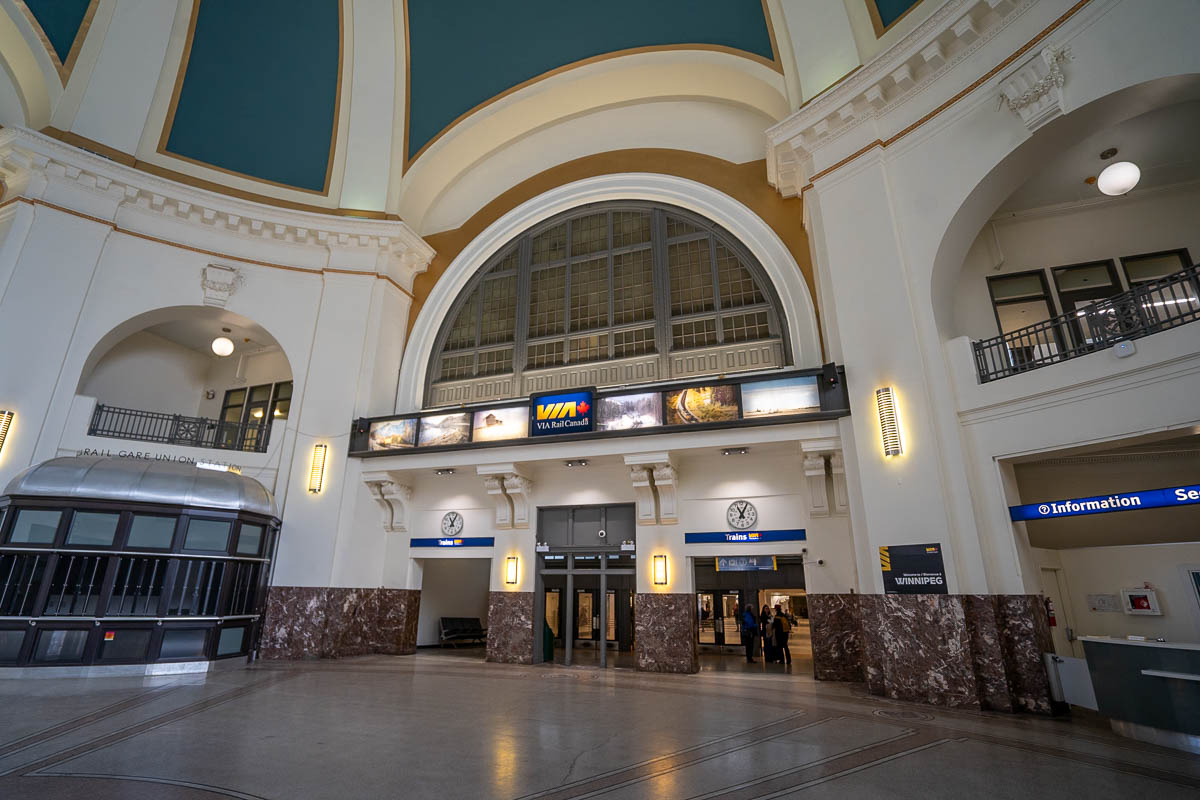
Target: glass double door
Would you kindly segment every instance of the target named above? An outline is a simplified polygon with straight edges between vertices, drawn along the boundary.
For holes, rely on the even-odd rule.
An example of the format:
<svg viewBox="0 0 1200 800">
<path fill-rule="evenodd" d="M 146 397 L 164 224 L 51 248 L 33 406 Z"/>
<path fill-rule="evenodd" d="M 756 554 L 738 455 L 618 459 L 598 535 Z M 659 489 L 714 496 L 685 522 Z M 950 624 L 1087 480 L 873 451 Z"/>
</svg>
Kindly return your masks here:
<svg viewBox="0 0 1200 800">
<path fill-rule="evenodd" d="M 698 593 L 699 615 L 699 643 L 704 644 L 737 646 L 741 644 L 740 635 L 740 620 L 742 604 L 740 590 L 719 590 Z"/>
<path fill-rule="evenodd" d="M 606 590 L 606 604 L 603 636 L 600 628 L 601 622 L 600 593 L 598 588 L 574 588 L 574 601 L 570 628 L 576 647 L 596 647 L 603 640 L 610 649 L 614 647 L 622 651 L 632 650 L 633 640 L 633 592 L 628 587 L 616 586 Z M 558 643 L 562 643 L 565 624 L 566 606 L 563 587 L 547 587 L 545 591 L 546 621 Z"/>
</svg>

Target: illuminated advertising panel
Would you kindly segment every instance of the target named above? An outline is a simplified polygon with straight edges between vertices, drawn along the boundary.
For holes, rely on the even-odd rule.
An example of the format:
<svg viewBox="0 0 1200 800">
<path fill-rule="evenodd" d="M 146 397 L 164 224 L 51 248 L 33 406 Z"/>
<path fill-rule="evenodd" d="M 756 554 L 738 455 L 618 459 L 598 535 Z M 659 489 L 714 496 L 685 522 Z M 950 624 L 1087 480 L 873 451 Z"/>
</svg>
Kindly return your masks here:
<svg viewBox="0 0 1200 800">
<path fill-rule="evenodd" d="M 601 431 L 630 430 L 662 426 L 663 422 L 662 415 L 661 395 L 658 391 L 607 397 L 602 397 L 597 400 L 597 415 L 596 428 Z"/>
<path fill-rule="evenodd" d="M 415 417 L 406 419 L 386 420 L 371 423 L 369 430 L 369 448 L 372 451 L 414 448 L 417 442 L 417 425 L 418 421 Z"/>
<path fill-rule="evenodd" d="M 530 414 L 530 436 L 556 435 L 570 433 L 589 432 L 593 430 L 594 414 L 593 404 L 594 392 L 590 390 L 578 390 L 572 392 L 536 395 L 532 399 Z"/>
<path fill-rule="evenodd" d="M 528 437 L 529 411 L 526 406 L 515 406 L 480 410 L 474 412 L 472 441 L 477 442 L 499 441 L 524 438 Z"/>
<path fill-rule="evenodd" d="M 816 376 L 808 376 L 744 383 L 741 387 L 742 410 L 744 418 L 754 418 L 820 412 L 820 402 Z"/>
<path fill-rule="evenodd" d="M 666 421 L 667 425 L 699 424 L 737 420 L 739 416 L 736 385 L 720 385 L 697 387 L 666 392 Z"/>
<path fill-rule="evenodd" d="M 443 446 L 467 443 L 470 439 L 471 417 L 470 413 L 463 412 L 449 414 L 426 416 L 421 418 L 419 433 L 419 447 Z"/>
</svg>

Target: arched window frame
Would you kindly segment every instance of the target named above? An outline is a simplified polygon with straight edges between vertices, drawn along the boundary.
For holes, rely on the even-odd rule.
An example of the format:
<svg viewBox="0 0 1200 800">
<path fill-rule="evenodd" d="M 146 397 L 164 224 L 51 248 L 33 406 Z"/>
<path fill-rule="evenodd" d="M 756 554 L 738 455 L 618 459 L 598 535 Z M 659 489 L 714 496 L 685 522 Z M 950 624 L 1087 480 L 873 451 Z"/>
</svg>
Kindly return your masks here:
<svg viewBox="0 0 1200 800">
<path fill-rule="evenodd" d="M 643 201 L 613 201 L 579 206 L 543 221 L 521 233 L 489 258 L 459 293 L 439 329 L 429 360 L 424 389 L 426 406 L 446 405 L 453 401 L 433 402 L 434 386 L 443 382 L 501 381 L 506 388 L 491 388 L 477 400 L 511 399 L 530 393 L 522 389 L 526 373 L 590 365 L 627 356 L 618 355 L 614 334 L 652 328 L 657 374 L 644 382 L 792 365 L 792 356 L 785 315 L 775 287 L 758 261 L 737 238 L 714 222 L 677 206 Z M 668 247 L 694 241 L 706 244 L 712 294 L 711 309 L 673 314 Z M 642 249 L 651 255 L 652 314 L 632 322 L 615 323 L 613 283 L 615 257 Z M 670 360 L 673 355 L 720 346 L 739 341 L 773 343 L 778 347 L 777 362 L 672 375 Z M 606 325 L 572 330 L 572 266 L 605 258 L 608 299 Z M 563 268 L 561 331 L 547 336 L 530 336 L 531 289 L 534 272 Z M 484 289 L 515 277 L 515 315 L 512 341 L 483 341 Z M 724 247 L 750 275 L 762 301 L 731 306 L 722 292 L 716 248 Z M 650 213 L 650 240 L 613 247 L 613 213 Z M 606 214 L 606 248 L 573 255 L 574 225 L 599 213 Z M 533 264 L 533 241 L 558 226 L 566 226 L 563 256 Z M 474 344 L 446 350 L 465 305 L 473 302 L 476 308 L 473 323 Z M 742 339 L 726 323 L 749 314 L 765 314 L 767 336 Z M 571 339 L 603 335 L 605 353 L 581 360 L 572 358 Z M 529 367 L 530 345 L 536 346 L 561 343 L 562 360 L 556 364 Z M 710 321 L 713 326 L 704 330 L 713 339 L 693 348 L 675 346 L 677 332 L 682 340 L 690 335 L 687 328 Z M 470 359 L 469 374 L 442 376 L 442 357 L 457 355 Z M 480 357 L 510 349 L 512 353 L 509 370 L 492 368 L 502 357 L 486 362 Z M 678 219 L 695 230 L 670 235 L 668 216 Z M 591 384 L 566 382 L 561 387 Z"/>
</svg>

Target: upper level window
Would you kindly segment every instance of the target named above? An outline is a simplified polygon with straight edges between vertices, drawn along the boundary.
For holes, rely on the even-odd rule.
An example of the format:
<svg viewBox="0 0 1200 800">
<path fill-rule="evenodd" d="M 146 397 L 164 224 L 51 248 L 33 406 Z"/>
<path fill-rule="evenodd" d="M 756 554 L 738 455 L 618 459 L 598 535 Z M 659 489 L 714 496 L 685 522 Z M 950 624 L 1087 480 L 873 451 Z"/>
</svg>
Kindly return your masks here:
<svg viewBox="0 0 1200 800">
<path fill-rule="evenodd" d="M 755 259 L 741 244 L 715 224 L 682 209 L 645 203 L 627 202 L 586 206 L 548 220 L 502 248 L 464 288 L 442 327 L 430 364 L 427 400 L 432 405 L 521 396 L 546 388 L 643 382 L 786 366 L 788 359 L 784 320 L 773 288 Z M 670 357 L 688 350 L 686 358 Z"/>
</svg>

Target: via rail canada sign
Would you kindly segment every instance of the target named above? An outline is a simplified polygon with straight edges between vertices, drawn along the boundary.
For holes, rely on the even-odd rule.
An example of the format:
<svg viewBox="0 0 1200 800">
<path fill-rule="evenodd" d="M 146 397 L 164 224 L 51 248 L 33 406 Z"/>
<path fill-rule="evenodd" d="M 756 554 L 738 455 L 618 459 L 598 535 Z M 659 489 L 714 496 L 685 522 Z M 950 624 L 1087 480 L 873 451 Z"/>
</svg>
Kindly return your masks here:
<svg viewBox="0 0 1200 800">
<path fill-rule="evenodd" d="M 1125 493 L 1051 501 L 1010 507 L 1011 521 L 1025 521 L 1114 512 L 1180 506 L 1200 503 L 1200 485 L 1192 485 Z"/>
</svg>

